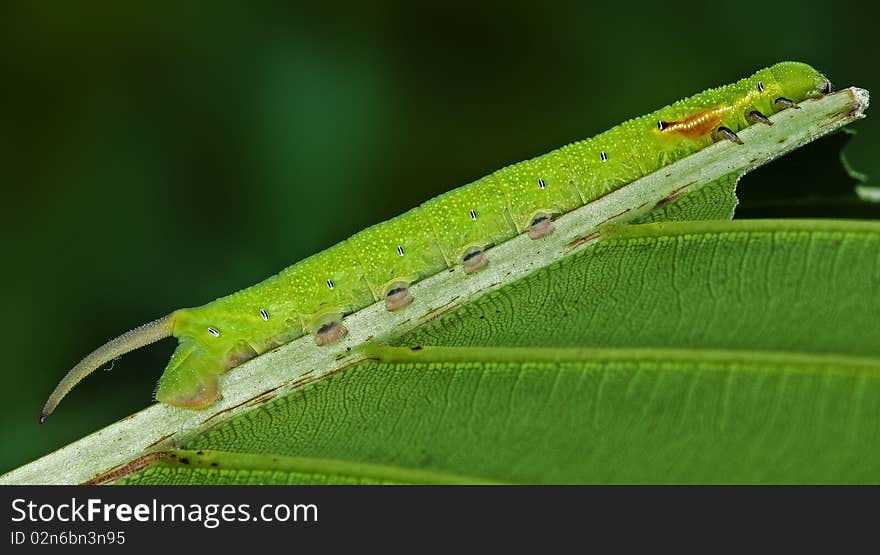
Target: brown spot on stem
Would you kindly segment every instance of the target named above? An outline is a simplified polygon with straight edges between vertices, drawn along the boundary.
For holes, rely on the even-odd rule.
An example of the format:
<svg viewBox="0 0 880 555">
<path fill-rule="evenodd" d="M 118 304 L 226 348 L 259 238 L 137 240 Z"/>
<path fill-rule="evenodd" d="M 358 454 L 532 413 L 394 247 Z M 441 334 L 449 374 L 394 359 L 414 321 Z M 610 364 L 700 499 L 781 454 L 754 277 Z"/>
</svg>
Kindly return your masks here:
<svg viewBox="0 0 880 555">
<path fill-rule="evenodd" d="M 147 454 L 139 457 L 127 463 L 118 466 L 87 481 L 80 485 L 99 485 L 114 481 L 139 471 L 145 468 L 157 460 L 161 459 L 169 453 L 160 451 Z"/>
<path fill-rule="evenodd" d="M 599 238 L 601 234 L 597 231 L 583 236 L 576 237 L 570 241 L 567 245 L 569 249 L 575 248 Z"/>
<path fill-rule="evenodd" d="M 213 414 L 201 422 L 204 424 L 208 422 L 223 413 L 234 410 L 240 407 L 247 405 L 270 395 L 273 395 L 268 399 L 264 399 L 267 401 L 274 397 L 273 393 L 285 385 L 280 385 L 264 391 L 257 395 L 228 408 L 224 409 Z"/>
<path fill-rule="evenodd" d="M 164 441 L 175 435 L 178 432 L 171 432 L 171 433 L 164 435 L 146 446 L 145 450 L 148 450 L 152 448 L 157 446 Z"/>
</svg>

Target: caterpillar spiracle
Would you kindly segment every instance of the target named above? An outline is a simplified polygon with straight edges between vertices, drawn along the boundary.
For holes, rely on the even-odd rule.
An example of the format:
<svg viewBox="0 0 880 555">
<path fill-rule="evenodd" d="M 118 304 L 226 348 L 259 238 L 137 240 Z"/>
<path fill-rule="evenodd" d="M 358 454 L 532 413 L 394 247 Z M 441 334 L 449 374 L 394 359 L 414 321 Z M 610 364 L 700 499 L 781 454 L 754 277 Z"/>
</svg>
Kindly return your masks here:
<svg viewBox="0 0 880 555">
<path fill-rule="evenodd" d="M 465 273 L 479 272 L 491 259 L 489 248 L 524 232 L 536 241 L 553 232 L 553 219 L 721 140 L 740 142 L 737 132 L 751 125 L 772 125 L 767 116 L 830 92 L 830 82 L 818 71 L 803 63 L 782 62 L 729 85 L 705 91 L 648 114 L 625 122 L 590 139 L 575 142 L 538 157 L 500 169 L 480 179 L 436 197 L 399 216 L 366 229 L 333 246 L 296 263 L 260 283 L 198 307 L 181 309 L 126 333 L 93 351 L 67 373 L 47 400 L 40 417 L 41 423 L 77 383 L 102 365 L 130 351 L 172 335 L 180 341 L 158 383 L 155 398 L 160 402 L 191 409 L 208 407 L 220 397 L 218 376 L 246 361 L 305 334 L 311 334 L 318 346 L 332 344 L 346 335 L 345 316 L 381 301 L 388 311 L 405 311 L 413 299 L 410 289 L 414 283 L 460 264 Z"/>
</svg>

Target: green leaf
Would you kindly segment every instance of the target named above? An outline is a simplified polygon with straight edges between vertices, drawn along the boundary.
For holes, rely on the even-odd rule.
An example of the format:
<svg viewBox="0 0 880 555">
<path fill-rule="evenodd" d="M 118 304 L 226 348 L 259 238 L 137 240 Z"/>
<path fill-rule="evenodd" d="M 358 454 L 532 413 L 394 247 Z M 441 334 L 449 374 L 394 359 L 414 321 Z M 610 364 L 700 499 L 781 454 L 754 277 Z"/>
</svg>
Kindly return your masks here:
<svg viewBox="0 0 880 555">
<path fill-rule="evenodd" d="M 876 390 L 878 255 L 878 224 L 854 222 L 676 222 L 633 225 L 659 208 L 666 219 L 727 218 L 733 205 L 733 185 L 741 174 L 862 116 L 868 93 L 850 89 L 775 115 L 773 127 L 750 128 L 741 133 L 745 145 L 721 142 L 559 218 L 556 233 L 538 242 L 521 236 L 493 248 L 490 266 L 473 277 L 447 271 L 415 285 L 412 309 L 390 315 L 378 304 L 347 317 L 351 345 L 371 344 L 367 349 L 317 348 L 305 337 L 237 368 L 223 378 L 224 400 L 205 412 L 156 405 L 2 477 L 4 483 L 170 479 L 180 482 L 251 481 L 269 473 L 286 482 L 387 481 L 407 483 L 440 480 L 524 482 L 613 481 L 772 481 L 764 463 L 775 460 L 794 480 L 840 475 L 840 480 L 863 479 L 876 467 L 876 452 L 852 446 L 876 444 L 876 428 L 867 416 Z M 217 468 L 170 462 L 172 449 L 216 451 Z M 758 432 L 770 439 L 753 443 L 754 455 L 738 470 L 717 461 L 740 456 Z M 816 466 L 813 454 L 823 448 L 839 454 Z M 788 419 L 793 414 L 822 415 L 822 421 Z M 760 404 L 769 402 L 769 417 L 758 419 Z M 406 346 L 445 345 L 449 347 L 413 351 Z"/>
<path fill-rule="evenodd" d="M 726 220 L 732 218 L 738 203 L 736 192 L 737 185 L 743 174 L 736 172 L 722 177 L 707 184 L 699 190 L 681 197 L 669 203 L 665 203 L 651 211 L 644 217 L 637 221 L 640 223 L 668 221 L 709 220 L 719 219 Z"/>
<path fill-rule="evenodd" d="M 426 349 L 407 363 L 366 363 L 232 421 L 193 442 L 192 448 L 228 448 L 272 455 L 257 458 L 258 464 L 223 469 L 162 462 L 128 477 L 123 483 L 252 483 L 255 479 L 275 483 L 332 483 L 371 482 L 377 465 L 386 469 L 382 476 L 390 483 L 436 482 L 432 475 L 454 475 L 446 483 L 465 481 L 457 476 L 477 476 L 477 480 L 522 483 L 685 483 L 876 482 L 880 476 L 880 429 L 875 418 L 880 397 L 880 359 L 722 351 L 517 349 Z M 299 469 L 278 469 L 269 475 L 261 466 L 280 454 L 311 457 L 310 473 Z M 346 465 L 330 464 L 343 456 L 351 461 Z"/>
<path fill-rule="evenodd" d="M 307 476 L 297 469 L 259 477 L 287 483 L 343 483 L 369 481 L 378 465 L 390 482 L 410 483 L 413 472 L 513 483 L 696 483 L 859 482 L 880 480 L 880 422 L 876 419 L 880 387 L 880 223 L 817 221 L 676 222 L 618 227 L 592 248 L 459 310 L 402 340 L 404 344 L 458 345 L 454 347 L 372 347 L 367 354 L 373 359 L 264 405 L 183 443 L 184 448 L 307 458 L 311 461 L 348 461 L 345 474 L 316 462 Z M 251 481 L 259 467 L 195 468 L 165 461 L 128 477 L 125 483 Z"/>
<path fill-rule="evenodd" d="M 876 241 L 880 223 L 824 220 L 740 220 L 732 221 L 662 223 L 606 228 L 599 243 L 579 254 L 464 307 L 456 313 L 402 337 L 400 344 L 458 346 L 570 346 L 737 349 L 849 354 L 863 356 L 880 356 L 880 268 Z"/>
</svg>

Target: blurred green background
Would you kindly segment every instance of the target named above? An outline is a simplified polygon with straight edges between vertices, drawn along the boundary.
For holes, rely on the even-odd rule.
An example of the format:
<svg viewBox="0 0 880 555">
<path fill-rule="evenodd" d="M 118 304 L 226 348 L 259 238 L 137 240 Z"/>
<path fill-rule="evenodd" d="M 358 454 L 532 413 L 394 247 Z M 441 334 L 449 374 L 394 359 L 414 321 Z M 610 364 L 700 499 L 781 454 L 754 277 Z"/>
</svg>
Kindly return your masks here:
<svg viewBox="0 0 880 555">
<path fill-rule="evenodd" d="M 183 306 L 198 305 L 251 284 L 355 232 L 500 167 L 599 132 L 615 124 L 711 86 L 727 83 L 782 59 L 805 60 L 826 73 L 838 87 L 856 85 L 880 92 L 875 9 L 825 2 L 664 5 L 646 1 L 640 4 L 573 5 L 563 8 L 534 5 L 531 9 L 466 4 L 406 8 L 389 4 L 316 11 L 275 4 L 133 6 L 128 3 L 4 3 L 2 44 L 3 92 L 0 155 L 3 201 L 2 236 L 4 256 L 2 333 L 7 351 L 0 390 L 0 472 L 9 470 L 150 404 L 151 392 L 175 343 L 170 339 L 117 361 L 112 372 L 99 371 L 76 388 L 44 426 L 36 425 L 40 407 L 61 376 L 85 354 L 113 336 Z M 867 119 L 847 151 L 854 166 L 874 176 L 880 175 L 880 119 Z M 787 178 L 793 183 L 810 179 L 795 168 Z"/>
</svg>

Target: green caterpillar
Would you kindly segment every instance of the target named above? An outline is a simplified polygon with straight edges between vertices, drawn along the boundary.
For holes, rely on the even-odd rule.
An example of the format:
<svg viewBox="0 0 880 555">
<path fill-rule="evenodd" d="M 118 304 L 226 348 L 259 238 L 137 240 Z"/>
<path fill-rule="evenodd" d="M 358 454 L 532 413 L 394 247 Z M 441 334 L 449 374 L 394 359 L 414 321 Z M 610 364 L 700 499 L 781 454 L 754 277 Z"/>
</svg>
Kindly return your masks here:
<svg viewBox="0 0 880 555">
<path fill-rule="evenodd" d="M 69 391 L 90 372 L 118 356 L 172 335 L 180 340 L 159 382 L 155 396 L 160 402 L 192 409 L 206 408 L 219 398 L 218 376 L 256 356 L 308 333 L 318 346 L 332 344 L 347 335 L 343 317 L 382 300 L 389 311 L 405 310 L 412 300 L 410 285 L 459 264 L 468 275 L 489 264 L 491 247 L 524 232 L 536 241 L 554 231 L 553 219 L 723 139 L 742 144 L 736 132 L 754 123 L 773 125 L 767 116 L 786 108 L 798 108 L 798 102 L 830 92 L 830 82 L 820 73 L 804 63 L 782 62 L 730 85 L 711 89 L 644 116 L 627 121 L 591 139 L 576 142 L 533 159 L 506 167 L 474 182 L 439 196 L 397 217 L 368 228 L 346 240 L 297 263 L 258 284 L 196 308 L 182 309 L 128 332 L 95 350 L 69 371 L 50 396 L 39 419 L 42 423 Z"/>
</svg>

